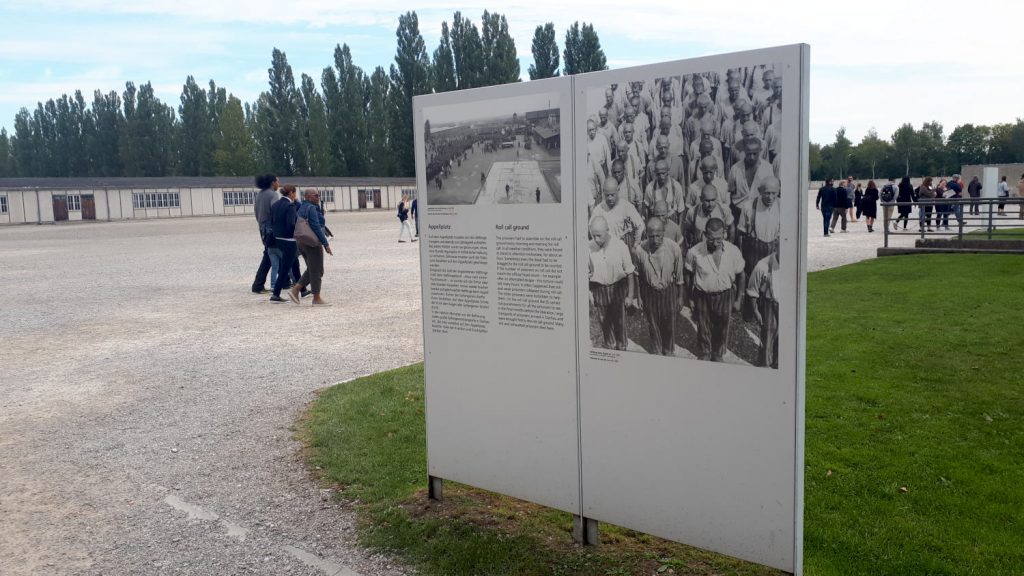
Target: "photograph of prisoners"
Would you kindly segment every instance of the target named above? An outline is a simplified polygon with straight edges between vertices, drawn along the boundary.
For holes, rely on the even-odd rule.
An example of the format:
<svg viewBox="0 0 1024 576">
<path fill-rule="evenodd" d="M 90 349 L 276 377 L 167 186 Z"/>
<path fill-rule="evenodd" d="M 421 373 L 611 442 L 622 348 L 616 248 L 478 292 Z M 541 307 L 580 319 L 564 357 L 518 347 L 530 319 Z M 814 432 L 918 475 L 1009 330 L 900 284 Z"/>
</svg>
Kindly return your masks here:
<svg viewBox="0 0 1024 576">
<path fill-rule="evenodd" d="M 546 93 L 424 109 L 424 143 L 428 205 L 501 204 L 548 204 L 561 202 L 561 147 L 559 93 Z"/>
<path fill-rule="evenodd" d="M 780 194 L 779 165 L 783 89 L 780 65 L 760 65 L 664 77 L 642 78 L 592 89 L 586 93 L 587 141 L 576 152 L 586 156 L 587 171 L 577 177 L 588 203 L 590 338 L 592 347 L 777 368 L 778 358 Z"/>
</svg>

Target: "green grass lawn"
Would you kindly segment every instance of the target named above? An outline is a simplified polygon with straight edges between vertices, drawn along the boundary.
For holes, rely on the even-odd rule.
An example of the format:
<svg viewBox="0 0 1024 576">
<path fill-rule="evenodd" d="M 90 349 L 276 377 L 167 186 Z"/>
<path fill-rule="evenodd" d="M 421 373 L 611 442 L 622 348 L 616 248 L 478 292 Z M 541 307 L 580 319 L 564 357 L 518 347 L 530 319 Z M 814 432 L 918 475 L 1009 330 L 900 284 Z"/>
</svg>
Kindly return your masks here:
<svg viewBox="0 0 1024 576">
<path fill-rule="evenodd" d="M 808 296 L 805 521 L 805 573 L 811 575 L 1024 575 L 1024 257 L 988 255 L 917 255 L 878 259 L 809 275 Z M 602 545 L 596 548 L 572 546 L 569 515 L 449 482 L 441 505 L 426 502 L 422 365 L 416 365 L 331 387 L 311 408 L 299 428 L 311 461 L 359 512 L 362 543 L 394 553 L 427 574 L 503 575 L 778 574 L 771 570 L 602 523 Z"/>
<path fill-rule="evenodd" d="M 1014 228 L 995 228 L 992 232 L 992 239 L 1024 239 L 1024 226 Z M 965 234 L 965 238 L 973 240 L 979 237 L 987 239 L 988 235 L 987 230 L 976 230 Z"/>
</svg>

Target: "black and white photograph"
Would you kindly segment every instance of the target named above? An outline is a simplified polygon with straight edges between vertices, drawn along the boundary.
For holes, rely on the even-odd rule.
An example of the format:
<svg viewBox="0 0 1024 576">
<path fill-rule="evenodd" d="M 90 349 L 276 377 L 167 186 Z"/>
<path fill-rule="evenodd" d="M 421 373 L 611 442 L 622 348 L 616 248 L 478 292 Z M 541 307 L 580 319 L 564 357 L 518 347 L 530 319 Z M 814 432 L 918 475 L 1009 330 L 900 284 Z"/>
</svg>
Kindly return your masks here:
<svg viewBox="0 0 1024 576">
<path fill-rule="evenodd" d="M 778 369 L 779 270 L 780 202 L 782 187 L 779 176 L 783 92 L 781 66 L 768 64 L 615 83 L 586 92 L 587 140 L 576 152 L 585 156 L 587 170 L 577 182 L 588 202 L 589 282 L 590 339 L 593 347 Z"/>
<path fill-rule="evenodd" d="M 424 146 L 428 205 L 552 204 L 561 202 L 561 117 L 558 92 L 489 100 L 459 105 L 424 109 Z"/>
</svg>

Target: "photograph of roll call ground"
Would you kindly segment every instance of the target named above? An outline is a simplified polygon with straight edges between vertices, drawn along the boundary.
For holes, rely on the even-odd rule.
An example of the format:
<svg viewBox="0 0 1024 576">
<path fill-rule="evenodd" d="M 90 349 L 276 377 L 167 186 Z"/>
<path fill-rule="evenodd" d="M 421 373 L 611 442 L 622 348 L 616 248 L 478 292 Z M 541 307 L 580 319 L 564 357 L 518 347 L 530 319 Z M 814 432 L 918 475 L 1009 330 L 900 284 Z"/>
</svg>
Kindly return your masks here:
<svg viewBox="0 0 1024 576">
<path fill-rule="evenodd" d="M 781 159 L 782 77 L 779 65 L 764 65 L 662 77 L 638 78 L 587 92 L 587 143 L 577 149 L 587 163 L 583 189 L 588 201 L 590 258 L 586 272 L 590 290 L 590 336 L 593 347 L 778 368 L 779 302 L 775 295 L 780 268 L 779 245 L 782 194 L 778 171 Z"/>
<path fill-rule="evenodd" d="M 524 97 L 497 99 L 460 105 L 426 108 L 424 133 L 427 188 L 426 193 L 429 205 L 479 204 L 527 204 L 557 203 L 561 201 L 561 147 L 559 93 L 552 93 Z M 453 116 L 459 120 L 444 121 Z"/>
<path fill-rule="evenodd" d="M 396 244 L 394 209 L 328 212 L 336 256 L 326 261 L 325 281 L 339 297 L 322 315 L 295 314 L 248 292 L 260 252 L 252 215 L 0 227 L 0 289 L 10 296 L 0 309 L 0 572 L 6 575 L 121 574 L 309 574 L 500 576 L 773 575 L 776 571 L 603 523 L 599 547 L 574 545 L 570 515 L 447 481 L 443 504 L 427 502 L 418 244 Z M 1007 61 L 1024 52 L 1024 5 L 1005 2 L 866 2 L 833 7 L 786 1 L 594 3 L 563 5 L 512 0 L 489 11 L 458 1 L 442 8 L 383 1 L 363 6 L 320 0 L 299 3 L 16 0 L 0 3 L 0 78 L 0 219 L 21 208 L 8 200 L 9 189 L 35 189 L 34 178 L 128 178 L 279 175 L 282 185 L 310 176 L 411 178 L 415 173 L 412 96 L 801 42 L 812 45 L 809 176 L 816 190 L 825 178 L 876 179 L 966 174 L 962 166 L 1024 164 L 1024 78 Z M 874 258 L 881 236 L 852 225 L 849 234 L 822 239 L 814 222 L 808 245 L 807 324 L 804 573 L 815 576 L 1023 576 L 1024 436 L 1024 264 L 1017 254 L 941 253 Z M 626 318 L 632 348 L 653 352 L 642 310 Z M 748 345 L 727 347 L 739 360 L 756 364 L 756 326 L 743 320 Z M 499 123 L 549 107 L 540 103 L 496 115 Z M 1003 242 L 1022 242 L 1021 228 L 998 229 Z M 814 198 L 785 190 L 787 210 Z M 489 162 L 508 162 L 517 147 L 500 148 Z M 672 351 L 697 355 L 692 340 L 684 339 Z M 526 128 L 516 119 L 516 143 L 526 144 Z M 693 329 L 682 315 L 676 329 Z M 1024 169 L 1009 173 L 1012 187 Z"/>
</svg>

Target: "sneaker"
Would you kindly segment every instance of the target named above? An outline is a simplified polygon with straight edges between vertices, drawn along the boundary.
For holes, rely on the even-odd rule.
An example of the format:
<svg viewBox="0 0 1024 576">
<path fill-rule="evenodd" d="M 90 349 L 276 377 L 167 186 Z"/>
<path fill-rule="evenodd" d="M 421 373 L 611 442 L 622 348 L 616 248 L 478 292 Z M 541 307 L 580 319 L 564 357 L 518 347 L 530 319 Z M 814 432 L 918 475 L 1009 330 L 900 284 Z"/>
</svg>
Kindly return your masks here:
<svg viewBox="0 0 1024 576">
<path fill-rule="evenodd" d="M 848 230 L 844 229 L 842 229 L 841 232 L 844 233 L 848 233 Z"/>
<path fill-rule="evenodd" d="M 830 227 L 829 232 L 834 234 L 835 233 L 835 229 Z"/>
<path fill-rule="evenodd" d="M 265 288 L 261 288 L 257 289 L 252 289 L 252 293 L 257 294 L 265 294 L 269 292 L 270 291 Z"/>
<path fill-rule="evenodd" d="M 286 300 L 280 296 L 278 295 L 273 295 L 270 297 L 270 301 L 275 302 L 286 302 Z"/>
<path fill-rule="evenodd" d="M 304 289 L 300 292 L 300 296 L 303 298 L 310 296 L 312 293 L 309 289 Z"/>
<path fill-rule="evenodd" d="M 398 240 L 399 243 L 403 243 L 406 241 L 399 239 L 401 240 Z"/>
<path fill-rule="evenodd" d="M 417 242 L 418 240 L 418 238 L 414 238 L 410 241 L 413 242 Z"/>
<path fill-rule="evenodd" d="M 298 289 L 298 285 L 295 285 L 288 290 L 288 295 L 290 300 L 296 304 L 300 303 L 297 287 Z"/>
<path fill-rule="evenodd" d="M 322 301 L 314 301 L 312 302 L 312 306 L 317 307 L 321 307 L 332 306 L 332 303 L 324 301 L 320 300 Z"/>
</svg>

